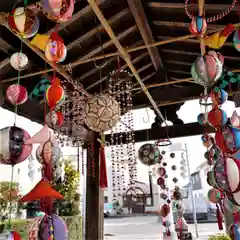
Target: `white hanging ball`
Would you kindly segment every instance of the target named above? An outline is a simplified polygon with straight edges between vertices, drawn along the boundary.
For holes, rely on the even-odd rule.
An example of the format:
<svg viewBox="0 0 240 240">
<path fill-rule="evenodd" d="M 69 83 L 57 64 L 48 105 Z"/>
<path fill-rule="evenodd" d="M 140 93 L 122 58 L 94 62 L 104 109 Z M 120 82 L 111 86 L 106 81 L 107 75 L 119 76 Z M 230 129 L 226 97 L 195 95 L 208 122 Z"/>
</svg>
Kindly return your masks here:
<svg viewBox="0 0 240 240">
<path fill-rule="evenodd" d="M 18 71 L 21 71 L 26 69 L 28 65 L 28 57 L 23 53 L 17 52 L 12 55 L 10 59 L 10 63 L 13 68 Z"/>
</svg>

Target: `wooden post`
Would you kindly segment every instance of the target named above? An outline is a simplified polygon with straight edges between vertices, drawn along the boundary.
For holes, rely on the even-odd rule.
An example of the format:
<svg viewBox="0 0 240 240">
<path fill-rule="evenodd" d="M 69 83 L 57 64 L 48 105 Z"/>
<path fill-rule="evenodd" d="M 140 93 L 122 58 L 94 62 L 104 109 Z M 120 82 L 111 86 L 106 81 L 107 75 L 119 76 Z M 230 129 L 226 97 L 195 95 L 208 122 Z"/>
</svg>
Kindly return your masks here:
<svg viewBox="0 0 240 240">
<path fill-rule="evenodd" d="M 100 196 L 102 196 L 101 191 L 99 185 L 99 155 L 100 145 L 97 139 L 99 137 L 97 133 L 94 133 L 91 141 L 87 148 L 87 158 L 86 191 L 86 198 L 85 231 L 85 240 L 102 240 L 103 238 L 102 234 L 103 230 L 103 222 L 100 217 L 103 216 L 102 208 L 100 208 Z"/>
</svg>

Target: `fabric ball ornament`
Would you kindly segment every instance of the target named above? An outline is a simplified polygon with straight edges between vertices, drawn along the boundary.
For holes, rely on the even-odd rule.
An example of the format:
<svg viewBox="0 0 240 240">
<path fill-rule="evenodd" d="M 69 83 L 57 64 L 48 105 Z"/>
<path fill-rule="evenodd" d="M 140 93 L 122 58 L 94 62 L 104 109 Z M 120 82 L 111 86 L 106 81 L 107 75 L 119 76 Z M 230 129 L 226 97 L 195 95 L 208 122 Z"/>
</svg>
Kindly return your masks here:
<svg viewBox="0 0 240 240">
<path fill-rule="evenodd" d="M 145 165 L 150 166 L 159 163 L 160 159 L 160 152 L 158 148 L 155 144 L 145 144 L 141 146 L 138 152 L 139 160 Z"/>
<path fill-rule="evenodd" d="M 220 58 L 215 57 L 211 54 L 208 53 L 203 56 L 197 58 L 193 64 L 191 68 L 191 71 L 192 77 L 196 83 L 202 85 L 206 87 L 210 87 L 216 83 L 221 76 L 223 71 L 223 65 Z"/>
<path fill-rule="evenodd" d="M 223 197 L 222 192 L 220 190 L 216 189 L 212 188 L 214 189 L 210 189 L 208 192 L 208 197 L 209 201 L 216 204 L 220 202 Z"/>
<path fill-rule="evenodd" d="M 9 13 L 8 21 L 9 27 L 16 33 L 20 35 L 21 35 L 22 38 L 30 38 L 34 36 L 38 31 L 40 23 L 39 24 L 39 20 L 37 16 L 32 10 L 24 8 L 25 7 L 19 7 L 15 9 L 14 8 L 10 15 Z"/>
<path fill-rule="evenodd" d="M 6 91 L 6 97 L 11 104 L 16 105 L 20 105 L 25 103 L 28 99 L 28 93 L 26 88 L 18 84 L 13 84 L 8 87 Z"/>
<path fill-rule="evenodd" d="M 166 200 L 168 198 L 167 194 L 163 193 L 160 193 L 160 198 L 164 200 Z"/>
<path fill-rule="evenodd" d="M 158 168 L 158 174 L 162 177 L 164 177 L 166 174 L 166 169 L 162 167 Z"/>
<path fill-rule="evenodd" d="M 210 94 L 212 101 L 214 105 L 220 105 L 224 104 L 227 100 L 228 99 L 228 95 L 227 92 L 222 89 L 214 89 Z"/>
<path fill-rule="evenodd" d="M 165 218 L 166 217 L 167 217 L 170 212 L 170 206 L 167 204 L 163 204 L 160 209 L 160 215 Z"/>
<path fill-rule="evenodd" d="M 202 113 L 198 115 L 197 118 L 197 122 L 202 126 L 203 126 L 207 125 L 208 121 L 207 123 L 207 118 L 206 114 Z"/>
<path fill-rule="evenodd" d="M 85 120 L 86 125 L 92 130 L 98 132 L 103 132 L 112 129 L 117 123 L 121 115 L 121 110 L 119 105 L 117 101 L 112 97 L 106 94 L 101 94 L 88 99 L 88 100 L 85 106 L 86 119 Z"/>
<path fill-rule="evenodd" d="M 227 116 L 226 112 L 219 108 L 215 108 L 211 110 L 208 114 L 208 122 L 215 128 L 220 128 L 224 126 L 227 122 L 228 119 Z"/>
<path fill-rule="evenodd" d="M 27 159 L 30 155 L 32 150 L 32 145 L 26 145 L 25 143 L 29 138 L 30 140 L 30 135 L 24 130 L 18 127 L 12 126 L 11 127 L 7 127 L 0 130 L 0 163 L 10 165 L 14 165 L 22 162 Z"/>
<path fill-rule="evenodd" d="M 74 8 L 74 0 L 42 0 L 43 11 L 47 18 L 48 18 L 51 20 L 59 23 L 64 22 L 71 20 L 73 14 Z"/>
<path fill-rule="evenodd" d="M 175 153 L 170 153 L 170 157 L 173 158 L 175 158 Z"/>
<path fill-rule="evenodd" d="M 178 180 L 175 176 L 172 180 L 175 184 L 179 181 Z"/>
<path fill-rule="evenodd" d="M 13 68 L 18 71 L 21 71 L 26 69 L 28 65 L 28 58 L 24 53 L 18 52 L 12 55 L 10 59 L 10 63 Z"/>
<path fill-rule="evenodd" d="M 177 167 L 174 165 L 171 167 L 173 171 L 176 171 Z"/>
<path fill-rule="evenodd" d="M 62 126 L 62 125 L 64 121 L 64 117 L 62 113 L 61 112 L 57 112 L 53 111 L 51 112 L 49 112 L 46 117 L 46 123 L 47 123 L 49 127 Z"/>
<path fill-rule="evenodd" d="M 47 89 L 45 93 L 45 97 L 48 104 L 51 110 L 52 109 L 53 109 L 58 105 L 63 102 L 65 98 L 64 93 L 64 89 L 59 85 L 61 84 L 53 83 Z"/>
<path fill-rule="evenodd" d="M 0 239 L 9 240 L 20 240 L 22 239 L 20 234 L 18 232 L 14 231 L 6 231 L 8 232 L 4 232 L 0 234 Z"/>
<path fill-rule="evenodd" d="M 236 50 L 240 51 L 240 30 L 237 30 L 234 35 L 233 40 L 233 44 Z"/>
<path fill-rule="evenodd" d="M 211 147 L 212 146 L 214 142 L 214 138 L 212 136 L 205 133 L 204 133 L 201 138 L 202 141 L 204 146 L 207 148 Z"/>
<path fill-rule="evenodd" d="M 209 171 L 207 174 L 207 183 L 214 188 L 216 187 L 216 185 L 214 173 L 213 171 Z"/>
<path fill-rule="evenodd" d="M 60 41 L 53 41 L 50 39 L 47 44 L 46 48 L 45 49 L 45 55 L 46 59 L 52 62 L 54 62 L 59 63 L 64 61 L 65 60 L 67 55 L 67 51 L 66 47 L 64 43 Z"/>
<path fill-rule="evenodd" d="M 193 18 L 190 24 L 189 29 L 192 34 L 204 34 L 206 32 L 207 28 L 207 24 L 206 19 L 200 16 L 198 16 Z"/>
</svg>

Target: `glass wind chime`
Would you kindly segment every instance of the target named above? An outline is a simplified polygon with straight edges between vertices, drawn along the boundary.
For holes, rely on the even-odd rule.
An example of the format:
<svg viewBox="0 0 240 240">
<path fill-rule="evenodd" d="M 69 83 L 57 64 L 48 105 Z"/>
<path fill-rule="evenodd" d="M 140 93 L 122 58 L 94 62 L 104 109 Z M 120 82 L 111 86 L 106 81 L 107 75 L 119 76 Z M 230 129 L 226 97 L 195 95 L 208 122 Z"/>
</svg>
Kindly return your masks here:
<svg viewBox="0 0 240 240">
<path fill-rule="evenodd" d="M 110 77 L 109 90 L 109 94 L 116 99 L 119 104 L 121 108 L 122 121 L 112 130 L 111 135 L 111 155 L 112 165 L 113 197 L 115 201 L 118 195 L 119 196 L 123 195 L 127 190 L 126 165 L 127 162 L 129 175 L 128 187 L 134 186 L 137 175 L 137 171 L 135 153 L 134 126 L 132 108 L 132 78 L 130 74 L 126 71 L 121 70 L 117 69 L 111 73 Z M 123 144 L 123 139 L 126 141 Z"/>
</svg>

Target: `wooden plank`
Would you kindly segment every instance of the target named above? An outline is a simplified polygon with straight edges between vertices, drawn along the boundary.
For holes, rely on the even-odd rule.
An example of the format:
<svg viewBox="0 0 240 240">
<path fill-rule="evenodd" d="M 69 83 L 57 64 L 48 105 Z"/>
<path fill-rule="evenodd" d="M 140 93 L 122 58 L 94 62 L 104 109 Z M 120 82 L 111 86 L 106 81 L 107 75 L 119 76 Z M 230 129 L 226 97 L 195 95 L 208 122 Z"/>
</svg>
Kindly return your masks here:
<svg viewBox="0 0 240 240">
<path fill-rule="evenodd" d="M 188 124 L 176 124 L 172 126 L 169 126 L 166 130 L 166 127 L 148 129 L 147 131 L 146 129 L 142 130 L 134 131 L 135 137 L 135 142 L 155 141 L 161 139 L 165 139 L 166 137 L 166 132 L 168 132 L 169 139 L 170 138 L 187 137 L 196 135 L 200 135 L 203 133 L 203 129 L 201 125 L 198 124 L 200 123 L 190 123 Z M 206 131 L 206 132 L 213 133 L 215 129 L 208 127 L 207 126 Z M 106 135 L 106 141 L 111 142 L 111 135 Z M 120 137 L 118 133 L 114 135 L 114 139 L 117 139 L 117 137 Z M 123 142 L 125 142 L 126 138 L 125 134 L 123 134 Z"/>
<path fill-rule="evenodd" d="M 98 31 L 101 32 L 105 29 L 104 28 L 101 24 L 95 28 L 88 32 L 84 34 L 80 37 L 75 40 L 66 46 L 68 51 L 72 49 L 72 48 L 78 44 L 79 45 L 81 45 L 81 43 L 94 36 L 95 36 Z M 124 9 L 124 10 L 115 15 L 111 18 L 108 20 L 110 25 L 112 25 L 118 21 L 120 21 L 120 19 L 124 17 L 130 12 L 129 9 Z"/>
<path fill-rule="evenodd" d="M 10 63 L 10 59 L 8 58 L 4 59 L 0 64 L 0 70 L 6 66 Z"/>
<path fill-rule="evenodd" d="M 15 48 L 2 38 L 0 36 L 0 49 L 4 52 L 9 55 L 15 52 L 16 50 Z"/>
<path fill-rule="evenodd" d="M 139 30 L 144 42 L 146 45 L 154 42 L 154 40 L 153 35 L 148 23 L 141 0 L 127 0 L 129 7 L 134 17 L 134 18 Z M 159 53 L 157 47 L 153 47 L 151 48 L 147 48 L 148 52 L 153 64 L 156 71 L 160 68 L 164 69 L 163 63 Z"/>
</svg>

